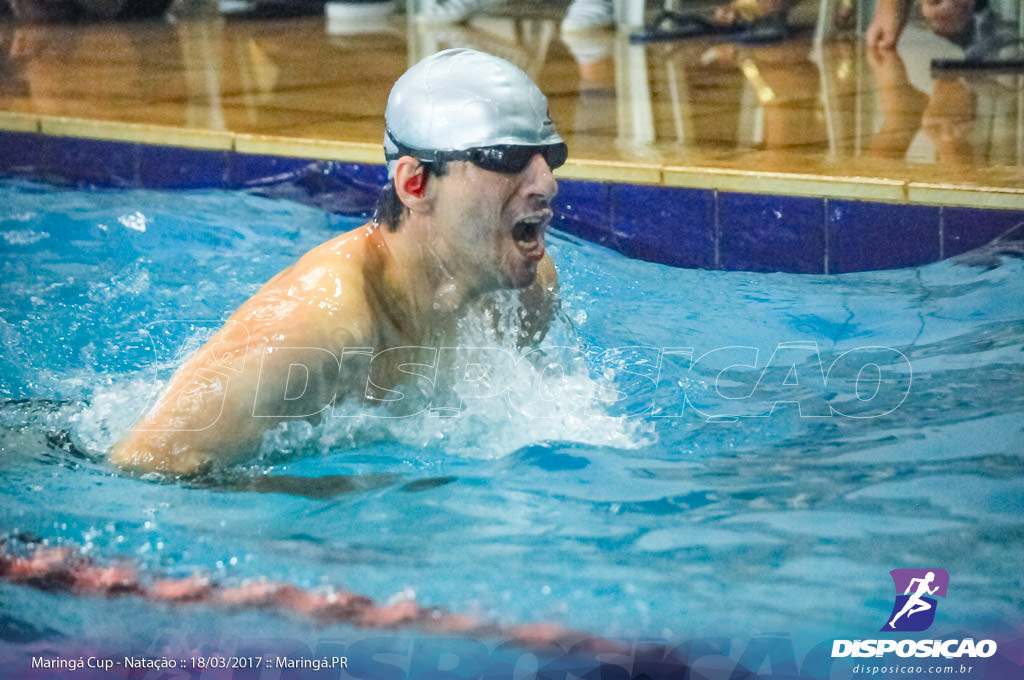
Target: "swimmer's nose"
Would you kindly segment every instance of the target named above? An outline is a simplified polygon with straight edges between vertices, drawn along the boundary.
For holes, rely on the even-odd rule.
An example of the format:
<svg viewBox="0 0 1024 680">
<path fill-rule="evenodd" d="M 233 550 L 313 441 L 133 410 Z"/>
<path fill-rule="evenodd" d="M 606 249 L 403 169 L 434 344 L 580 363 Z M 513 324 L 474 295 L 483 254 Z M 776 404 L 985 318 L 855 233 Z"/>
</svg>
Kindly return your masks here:
<svg viewBox="0 0 1024 680">
<path fill-rule="evenodd" d="M 528 166 L 523 170 L 525 179 L 524 189 L 531 198 L 540 198 L 546 204 L 557 194 L 557 182 L 554 177 L 551 169 L 542 155 L 538 153 L 533 155 Z"/>
</svg>

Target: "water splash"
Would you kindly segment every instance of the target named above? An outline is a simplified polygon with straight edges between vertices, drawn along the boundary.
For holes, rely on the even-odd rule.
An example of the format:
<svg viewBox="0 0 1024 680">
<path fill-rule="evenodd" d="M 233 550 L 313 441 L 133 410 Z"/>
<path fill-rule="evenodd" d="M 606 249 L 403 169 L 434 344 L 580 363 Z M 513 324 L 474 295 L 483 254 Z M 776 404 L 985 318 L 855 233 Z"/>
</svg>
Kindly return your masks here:
<svg viewBox="0 0 1024 680">
<path fill-rule="evenodd" d="M 432 381 L 426 383 L 427 390 L 402 393 L 416 405 L 381 405 L 364 398 L 350 398 L 326 412 L 322 422 L 315 426 L 304 421 L 284 424 L 265 437 L 261 453 L 268 461 L 316 449 L 319 454 L 388 440 L 413 450 L 440 449 L 447 455 L 478 459 L 500 458 L 531 444 L 555 440 L 632 450 L 650 441 L 652 427 L 640 421 L 612 413 L 609 408 L 617 394 L 606 375 L 595 371 L 569 323 L 557 318 L 544 341 L 533 347 L 517 348 L 521 328 L 517 312 L 518 302 L 515 293 L 497 294 L 487 312 L 467 316 L 461 321 L 456 344 L 426 352 L 434 356 Z"/>
</svg>

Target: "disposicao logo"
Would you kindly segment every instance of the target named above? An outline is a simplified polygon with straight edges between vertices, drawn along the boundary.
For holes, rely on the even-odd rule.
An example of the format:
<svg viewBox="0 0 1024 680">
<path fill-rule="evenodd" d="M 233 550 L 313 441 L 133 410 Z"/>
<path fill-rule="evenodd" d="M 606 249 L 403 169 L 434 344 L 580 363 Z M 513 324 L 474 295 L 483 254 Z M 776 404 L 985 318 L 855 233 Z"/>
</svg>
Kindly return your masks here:
<svg viewBox="0 0 1024 680">
<path fill-rule="evenodd" d="M 949 575 L 944 569 L 895 569 L 890 572 L 897 592 L 893 609 L 886 624 L 880 631 L 920 632 L 928 629 L 933 623 L 938 603 L 934 596 L 945 598 L 949 583 Z"/>
<path fill-rule="evenodd" d="M 944 569 L 895 569 L 890 572 L 897 593 L 892 611 L 880 632 L 920 632 L 928 629 L 934 621 L 938 601 L 934 598 L 946 596 L 949 583 L 949 575 Z M 942 640 L 880 639 L 856 640 L 833 640 L 832 658 L 851 657 L 880 657 L 893 652 L 900 657 L 989 658 L 997 652 L 997 644 L 992 640 L 975 641 L 971 638 Z"/>
</svg>

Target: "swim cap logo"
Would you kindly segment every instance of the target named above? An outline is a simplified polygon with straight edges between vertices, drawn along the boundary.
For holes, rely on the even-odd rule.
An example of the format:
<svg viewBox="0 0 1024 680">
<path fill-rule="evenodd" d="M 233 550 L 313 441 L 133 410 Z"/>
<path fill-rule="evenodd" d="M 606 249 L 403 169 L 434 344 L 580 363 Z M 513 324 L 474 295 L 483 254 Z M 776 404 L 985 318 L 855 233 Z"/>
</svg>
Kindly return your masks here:
<svg viewBox="0 0 1024 680">
<path fill-rule="evenodd" d="M 880 631 L 892 631 L 915 632 L 924 631 L 932 625 L 936 611 L 937 601 L 933 596 L 946 597 L 949 580 L 949 574 L 944 569 L 895 569 L 890 572 L 897 594 L 893 608 L 886 624 Z"/>
</svg>

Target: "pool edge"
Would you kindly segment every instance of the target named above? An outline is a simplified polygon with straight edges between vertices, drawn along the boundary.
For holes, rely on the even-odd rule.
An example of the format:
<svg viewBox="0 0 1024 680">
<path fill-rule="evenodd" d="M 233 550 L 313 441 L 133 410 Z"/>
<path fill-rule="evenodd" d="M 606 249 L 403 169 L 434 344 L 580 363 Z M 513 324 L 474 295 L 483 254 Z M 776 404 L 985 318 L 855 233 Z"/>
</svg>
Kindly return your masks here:
<svg viewBox="0 0 1024 680">
<path fill-rule="evenodd" d="M 573 159 L 556 173 L 561 186 L 556 227 L 639 258 L 685 267 L 822 274 L 916 266 L 940 260 L 980 246 L 1024 222 L 1024 187 L 988 187 L 866 177 L 758 171 L 668 164 Z M 332 211 L 369 216 L 375 193 L 384 180 L 382 151 L 378 145 L 16 113 L 0 111 L 0 174 L 121 187 L 170 188 L 249 188 L 290 181 L 304 184 L 304 190 L 332 194 L 333 198 L 300 197 Z M 336 204 L 337 197 L 355 186 L 357 199 Z M 330 177 L 327 190 L 319 179 L 309 187 L 309 177 Z"/>
</svg>

